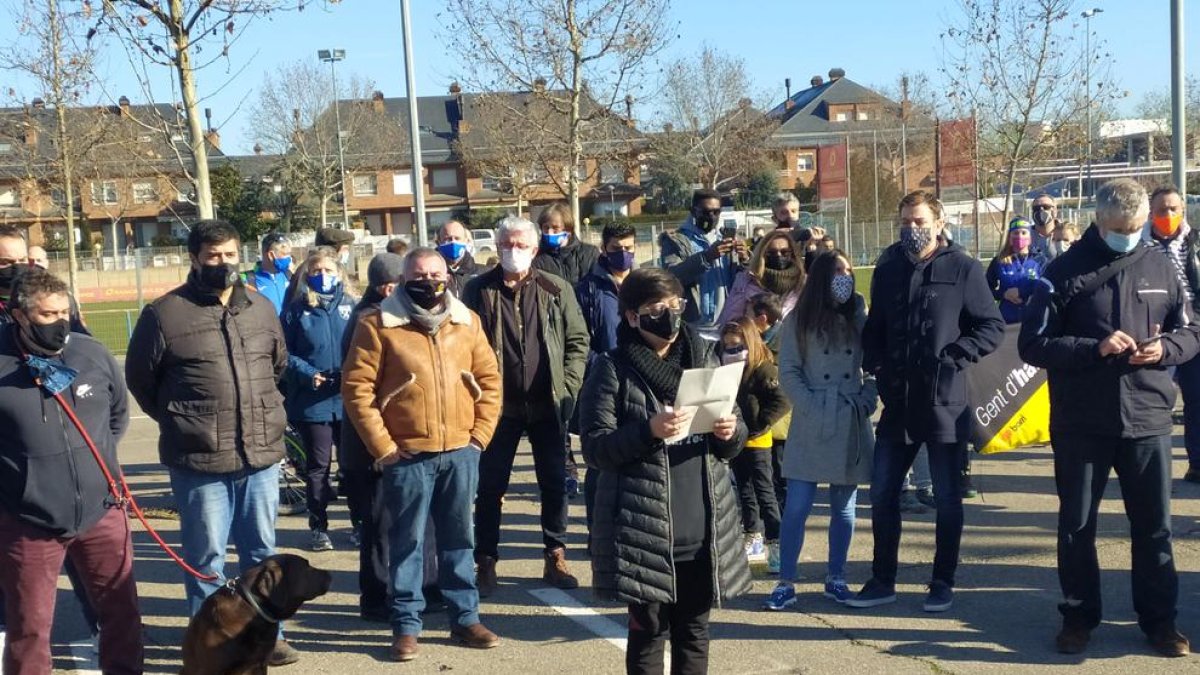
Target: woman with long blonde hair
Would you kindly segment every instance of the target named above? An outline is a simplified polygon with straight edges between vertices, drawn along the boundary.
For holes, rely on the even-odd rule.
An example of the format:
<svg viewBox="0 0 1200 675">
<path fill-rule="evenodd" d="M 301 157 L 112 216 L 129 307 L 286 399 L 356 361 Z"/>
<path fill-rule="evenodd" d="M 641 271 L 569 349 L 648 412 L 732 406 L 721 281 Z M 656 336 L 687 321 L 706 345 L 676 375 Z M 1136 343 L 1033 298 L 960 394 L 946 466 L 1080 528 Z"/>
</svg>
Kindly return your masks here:
<svg viewBox="0 0 1200 675">
<path fill-rule="evenodd" d="M 789 230 L 778 229 L 766 234 L 755 248 L 745 269 L 739 272 L 727 297 L 717 325 L 722 325 L 742 318 L 751 302 L 757 297 L 768 293 L 779 297 L 785 317 L 795 305 L 805 282 L 805 272 L 802 264 L 803 254 L 801 247 L 793 238 Z"/>
</svg>

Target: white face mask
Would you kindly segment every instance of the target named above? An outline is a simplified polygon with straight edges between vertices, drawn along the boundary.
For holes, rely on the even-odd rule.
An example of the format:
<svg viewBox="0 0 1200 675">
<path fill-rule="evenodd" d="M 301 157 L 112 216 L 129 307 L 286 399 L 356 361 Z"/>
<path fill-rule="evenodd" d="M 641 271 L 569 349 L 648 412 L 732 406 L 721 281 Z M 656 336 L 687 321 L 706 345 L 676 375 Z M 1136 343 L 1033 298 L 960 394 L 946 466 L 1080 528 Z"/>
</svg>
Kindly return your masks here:
<svg viewBox="0 0 1200 675">
<path fill-rule="evenodd" d="M 500 264 L 505 271 L 511 274 L 522 274 L 530 269 L 534 257 L 532 249 L 501 248 L 500 253 Z"/>
</svg>

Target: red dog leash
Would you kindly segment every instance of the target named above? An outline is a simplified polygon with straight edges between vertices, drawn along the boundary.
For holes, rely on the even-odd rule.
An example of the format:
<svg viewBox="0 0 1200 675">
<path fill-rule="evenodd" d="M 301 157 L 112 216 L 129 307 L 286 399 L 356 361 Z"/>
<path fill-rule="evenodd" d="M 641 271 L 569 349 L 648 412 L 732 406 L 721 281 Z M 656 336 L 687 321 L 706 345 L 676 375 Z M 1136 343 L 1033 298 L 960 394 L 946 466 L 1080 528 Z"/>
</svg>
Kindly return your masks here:
<svg viewBox="0 0 1200 675">
<path fill-rule="evenodd" d="M 60 393 L 54 393 L 53 396 L 82 437 L 107 480 L 110 492 L 116 505 L 123 510 L 128 505 L 160 548 L 186 572 L 203 581 L 213 581 L 217 579 L 217 575 L 207 575 L 197 571 L 187 563 L 169 546 L 149 523 L 128 486 L 123 474 L 120 475 L 120 490 L 116 481 L 103 460 L 97 447 L 71 407 Z M 38 387 L 42 382 L 37 381 Z"/>
</svg>

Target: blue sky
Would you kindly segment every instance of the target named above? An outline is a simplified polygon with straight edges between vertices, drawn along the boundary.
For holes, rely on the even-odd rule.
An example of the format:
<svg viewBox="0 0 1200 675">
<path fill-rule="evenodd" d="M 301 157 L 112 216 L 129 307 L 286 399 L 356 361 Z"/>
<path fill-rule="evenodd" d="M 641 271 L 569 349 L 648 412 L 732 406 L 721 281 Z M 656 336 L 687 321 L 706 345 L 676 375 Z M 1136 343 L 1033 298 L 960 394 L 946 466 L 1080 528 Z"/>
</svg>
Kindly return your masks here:
<svg viewBox="0 0 1200 675">
<path fill-rule="evenodd" d="M 936 84 L 940 50 L 938 35 L 957 14 L 956 0 L 843 0 L 834 3 L 799 0 L 674 0 L 672 12 L 679 26 L 663 57 L 691 55 L 705 42 L 744 59 L 757 89 L 781 101 L 784 78 L 791 77 L 794 91 L 807 85 L 809 79 L 836 66 L 845 69 L 849 78 L 866 85 L 893 85 L 900 71 L 927 72 Z M 249 123 L 248 109 L 265 72 L 299 59 L 316 59 L 317 48 L 340 47 L 347 50 L 347 59 L 339 65 L 339 76 L 353 72 L 369 78 L 389 97 L 405 94 L 398 1 L 390 0 L 345 0 L 333 9 L 283 13 L 252 26 L 233 49 L 227 67 L 222 64 L 200 72 L 199 88 L 220 127 L 225 152 L 248 153 L 254 144 L 254 132 Z M 1169 88 L 1169 3 L 1165 0 L 1091 0 L 1078 8 L 1101 7 L 1105 11 L 1092 20 L 1092 27 L 1115 60 L 1114 76 L 1120 89 L 1131 92 L 1120 111 L 1129 115 L 1145 92 Z M 438 0 L 413 0 L 414 45 L 418 94 L 444 94 L 471 46 L 448 41 L 437 16 L 444 4 Z M 113 54 L 99 70 L 105 81 L 104 95 L 114 99 L 124 94 L 139 103 L 145 100 L 124 55 Z M 1185 20 L 1195 36 L 1200 34 L 1200 2 L 1190 2 Z M 1200 39 L 1192 38 L 1187 71 L 1200 76 Z M 162 79 L 154 85 L 155 97 L 165 102 L 172 98 L 163 68 Z M 14 22 L 0 22 L 0 42 L 13 39 Z M 644 104 L 634 111 L 639 117 L 651 114 Z"/>
</svg>

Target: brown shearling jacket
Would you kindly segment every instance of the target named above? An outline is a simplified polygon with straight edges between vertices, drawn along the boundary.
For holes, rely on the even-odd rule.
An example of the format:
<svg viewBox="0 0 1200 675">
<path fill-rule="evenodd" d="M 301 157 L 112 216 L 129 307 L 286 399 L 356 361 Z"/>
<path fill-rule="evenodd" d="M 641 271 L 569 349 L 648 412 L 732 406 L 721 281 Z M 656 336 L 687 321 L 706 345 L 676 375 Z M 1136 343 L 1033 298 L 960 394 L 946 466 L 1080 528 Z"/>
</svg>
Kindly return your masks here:
<svg viewBox="0 0 1200 675">
<path fill-rule="evenodd" d="M 439 452 L 461 448 L 473 443 L 483 450 L 490 441 L 500 416 L 502 380 L 494 353 L 477 315 L 448 293 L 450 315 L 434 336 L 413 321 L 403 304 L 393 295 L 384 300 L 377 311 L 366 312 L 358 324 L 342 369 L 342 395 L 347 414 L 373 458 L 382 459 L 398 448 L 407 452 Z M 405 293 L 402 286 L 395 293 Z"/>
</svg>

